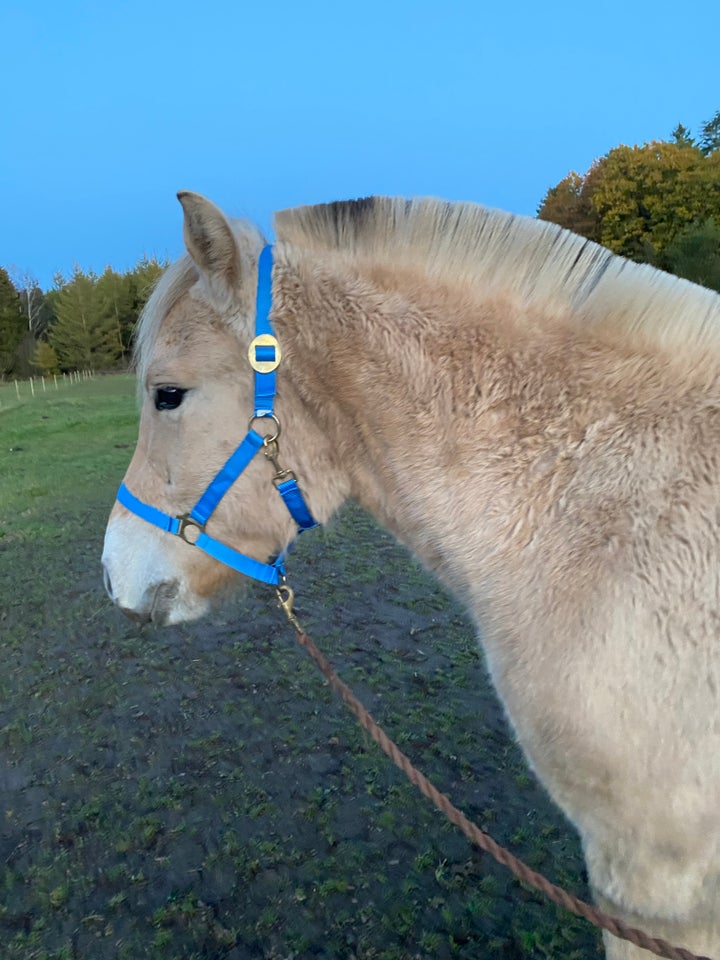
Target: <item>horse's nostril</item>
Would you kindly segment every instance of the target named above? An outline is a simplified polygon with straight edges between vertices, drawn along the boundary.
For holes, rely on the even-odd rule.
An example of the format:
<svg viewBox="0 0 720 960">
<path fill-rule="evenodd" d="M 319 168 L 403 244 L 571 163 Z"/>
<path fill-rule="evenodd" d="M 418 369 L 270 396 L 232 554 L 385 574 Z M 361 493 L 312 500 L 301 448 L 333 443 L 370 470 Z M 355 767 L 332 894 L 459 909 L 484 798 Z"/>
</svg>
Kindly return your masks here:
<svg viewBox="0 0 720 960">
<path fill-rule="evenodd" d="M 113 597 L 112 586 L 110 577 L 107 568 L 103 566 L 103 576 L 104 586 L 109 597 L 112 601 Z"/>
</svg>

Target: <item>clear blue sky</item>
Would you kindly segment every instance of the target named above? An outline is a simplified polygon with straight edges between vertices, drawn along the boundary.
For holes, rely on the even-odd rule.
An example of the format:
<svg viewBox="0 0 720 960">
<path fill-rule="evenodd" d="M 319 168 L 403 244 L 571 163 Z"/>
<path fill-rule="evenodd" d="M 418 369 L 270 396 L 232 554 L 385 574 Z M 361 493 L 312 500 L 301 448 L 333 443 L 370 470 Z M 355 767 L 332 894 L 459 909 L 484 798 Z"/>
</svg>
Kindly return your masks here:
<svg viewBox="0 0 720 960">
<path fill-rule="evenodd" d="M 188 3 L 183 0 L 0 0 L 0 91 L 0 264 L 32 272 L 45 288 L 56 271 L 131 267 L 143 254 L 174 257 L 182 251 L 177 189 L 202 191 L 232 215 L 250 216 L 268 231 L 273 210 L 293 205 L 379 193 L 468 199 L 532 215 L 546 191 L 571 169 L 585 171 L 593 160 L 621 142 L 631 144 L 668 136 L 680 120 L 694 132 L 720 108 L 720 1 L 710 0 L 684 4 L 628 0 L 597 3 L 478 0 L 323 2 L 316 0 L 225 0 Z"/>
</svg>

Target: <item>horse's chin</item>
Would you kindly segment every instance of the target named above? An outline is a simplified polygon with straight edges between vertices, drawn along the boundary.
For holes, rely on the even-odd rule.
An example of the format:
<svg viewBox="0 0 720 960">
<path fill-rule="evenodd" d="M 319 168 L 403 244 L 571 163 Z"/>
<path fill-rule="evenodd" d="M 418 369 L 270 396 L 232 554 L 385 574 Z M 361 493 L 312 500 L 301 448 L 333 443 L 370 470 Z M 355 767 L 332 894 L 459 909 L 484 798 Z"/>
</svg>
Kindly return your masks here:
<svg viewBox="0 0 720 960">
<path fill-rule="evenodd" d="M 211 607 L 210 600 L 178 588 L 176 584 L 161 584 L 157 589 L 150 613 L 151 619 L 154 624 L 160 626 L 169 626 L 196 621 L 204 617 L 209 611 Z"/>
</svg>

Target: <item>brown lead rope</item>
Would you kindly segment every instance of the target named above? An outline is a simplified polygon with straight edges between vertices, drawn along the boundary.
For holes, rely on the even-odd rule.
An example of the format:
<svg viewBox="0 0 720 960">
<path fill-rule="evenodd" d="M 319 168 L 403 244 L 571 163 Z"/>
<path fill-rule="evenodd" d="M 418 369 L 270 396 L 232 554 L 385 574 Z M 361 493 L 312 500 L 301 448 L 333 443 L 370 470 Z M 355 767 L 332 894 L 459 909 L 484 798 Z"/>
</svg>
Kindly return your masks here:
<svg viewBox="0 0 720 960">
<path fill-rule="evenodd" d="M 539 890 L 553 902 L 584 918 L 596 926 L 668 960 L 712 960 L 704 956 L 699 956 L 684 948 L 673 946 L 664 940 L 652 937 L 640 930 L 626 924 L 618 918 L 607 915 L 547 880 L 544 876 L 533 870 L 472 823 L 462 812 L 421 773 L 414 767 L 410 760 L 385 733 L 349 688 L 337 675 L 330 664 L 300 625 L 292 611 L 293 595 L 288 586 L 282 586 L 278 592 L 280 603 L 296 633 L 299 643 L 305 648 L 324 676 L 374 740 L 410 781 L 472 841 L 521 880 Z"/>
</svg>

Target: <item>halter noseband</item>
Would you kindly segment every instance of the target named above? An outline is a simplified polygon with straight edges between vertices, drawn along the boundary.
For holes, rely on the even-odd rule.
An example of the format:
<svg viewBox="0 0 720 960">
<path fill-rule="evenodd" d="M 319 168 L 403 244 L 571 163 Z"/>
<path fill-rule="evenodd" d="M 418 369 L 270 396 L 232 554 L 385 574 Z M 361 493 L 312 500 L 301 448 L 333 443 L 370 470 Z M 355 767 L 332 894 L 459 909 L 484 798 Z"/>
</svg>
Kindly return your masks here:
<svg viewBox="0 0 720 960">
<path fill-rule="evenodd" d="M 261 448 L 276 469 L 273 482 L 300 531 L 314 527 L 317 523 L 312 516 L 292 471 L 282 469 L 277 462 L 277 442 L 280 432 L 280 423 L 274 412 L 275 372 L 282 358 L 278 342 L 273 334 L 269 316 L 272 302 L 272 246 L 266 244 L 259 257 L 256 307 L 256 334 L 248 351 L 249 361 L 255 373 L 254 412 L 250 422 L 248 433 L 205 490 L 190 512 L 173 517 L 140 500 L 122 482 L 116 499 L 127 509 L 149 523 L 169 533 L 173 534 L 248 577 L 277 586 L 283 584 L 285 551 L 272 563 L 264 563 L 243 554 L 209 536 L 205 531 L 206 524 L 221 500 Z M 253 424 L 262 418 L 274 421 L 275 433 L 264 437 L 253 429 Z"/>
</svg>

